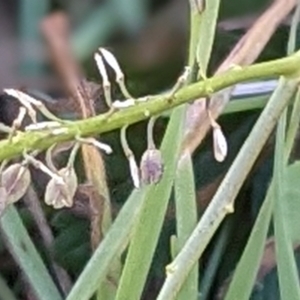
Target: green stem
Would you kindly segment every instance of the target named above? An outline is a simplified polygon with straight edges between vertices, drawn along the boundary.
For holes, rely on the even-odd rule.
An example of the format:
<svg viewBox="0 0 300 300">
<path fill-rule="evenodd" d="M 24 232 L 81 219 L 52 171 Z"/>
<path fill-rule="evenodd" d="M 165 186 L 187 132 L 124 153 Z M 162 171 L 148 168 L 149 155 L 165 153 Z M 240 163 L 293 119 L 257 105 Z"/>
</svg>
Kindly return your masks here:
<svg viewBox="0 0 300 300">
<path fill-rule="evenodd" d="M 0 142 L 0 161 L 7 159 L 11 159 L 22 154 L 25 148 L 28 152 L 34 150 L 43 150 L 58 142 L 73 140 L 79 133 L 81 137 L 91 136 L 121 128 L 125 125 L 129 125 L 148 118 L 149 116 L 158 115 L 163 112 L 177 106 L 208 95 L 208 91 L 212 90 L 216 92 L 237 83 L 250 80 L 283 75 L 296 75 L 300 64 L 300 51 L 288 57 L 264 63 L 257 64 L 247 67 L 234 69 L 203 81 L 192 84 L 179 90 L 171 100 L 167 95 L 161 95 L 150 97 L 150 100 L 118 111 L 113 114 L 111 112 L 83 120 L 68 123 L 63 125 L 55 130 L 51 129 L 33 132 L 20 133 L 9 142 L 7 139 Z"/>
<path fill-rule="evenodd" d="M 199 36 L 199 42 L 197 46 L 197 50 L 196 52 L 197 58 L 197 62 L 199 66 L 200 76 L 206 78 L 206 76 L 208 65 L 211 55 L 215 34 L 216 27 L 220 4 L 220 0 L 212 0 L 206 1 L 202 0 L 204 9 L 201 18 L 201 25 L 198 32 Z"/>
</svg>

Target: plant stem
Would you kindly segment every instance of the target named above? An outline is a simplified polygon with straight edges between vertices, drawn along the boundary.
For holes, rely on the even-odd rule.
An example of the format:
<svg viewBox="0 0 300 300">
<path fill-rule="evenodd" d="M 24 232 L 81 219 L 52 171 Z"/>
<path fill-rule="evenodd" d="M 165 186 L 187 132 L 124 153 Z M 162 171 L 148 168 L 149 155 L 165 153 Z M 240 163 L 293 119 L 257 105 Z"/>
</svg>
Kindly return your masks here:
<svg viewBox="0 0 300 300">
<path fill-rule="evenodd" d="M 0 161 L 7 159 L 11 159 L 22 154 L 25 148 L 28 152 L 35 150 L 43 150 L 58 142 L 73 140 L 79 133 L 81 137 L 91 136 L 121 128 L 125 125 L 129 125 L 148 118 L 180 105 L 208 95 L 209 90 L 216 92 L 230 86 L 244 81 L 282 75 L 296 75 L 300 64 L 300 51 L 288 57 L 264 63 L 257 64 L 247 67 L 233 69 L 229 71 L 200 82 L 195 83 L 181 89 L 171 99 L 166 95 L 161 95 L 150 97 L 148 101 L 123 109 L 111 114 L 111 112 L 83 120 L 67 123 L 56 129 L 51 129 L 32 132 L 18 133 L 10 143 L 7 139 L 0 142 Z"/>
</svg>

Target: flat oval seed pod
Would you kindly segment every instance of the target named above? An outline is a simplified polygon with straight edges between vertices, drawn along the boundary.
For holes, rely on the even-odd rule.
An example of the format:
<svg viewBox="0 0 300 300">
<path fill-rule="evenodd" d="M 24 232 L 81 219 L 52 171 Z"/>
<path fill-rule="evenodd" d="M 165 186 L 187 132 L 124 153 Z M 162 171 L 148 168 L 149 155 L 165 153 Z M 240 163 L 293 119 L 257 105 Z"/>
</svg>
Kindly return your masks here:
<svg viewBox="0 0 300 300">
<path fill-rule="evenodd" d="M 64 180 L 64 184 L 60 183 L 54 177 L 48 182 L 45 193 L 45 200 L 44 198 L 46 204 L 52 206 L 56 209 L 59 209 L 65 207 L 71 207 L 73 204 L 73 200 L 78 184 L 77 176 L 73 167 L 67 167 L 58 171 L 58 175 Z"/>
<path fill-rule="evenodd" d="M 2 185 L 5 189 L 7 194 L 7 202 L 9 203 L 13 203 L 17 201 L 24 196 L 29 186 L 31 181 L 31 177 L 29 169 L 25 166 L 19 163 L 18 163 L 10 165 L 7 169 L 5 169 L 2 175 Z"/>
<path fill-rule="evenodd" d="M 162 158 L 161 153 L 159 150 L 155 149 L 147 149 L 144 153 L 142 157 L 140 166 L 141 176 L 142 182 L 145 184 L 155 184 L 159 182 L 162 176 L 163 172 L 163 162 Z"/>
</svg>

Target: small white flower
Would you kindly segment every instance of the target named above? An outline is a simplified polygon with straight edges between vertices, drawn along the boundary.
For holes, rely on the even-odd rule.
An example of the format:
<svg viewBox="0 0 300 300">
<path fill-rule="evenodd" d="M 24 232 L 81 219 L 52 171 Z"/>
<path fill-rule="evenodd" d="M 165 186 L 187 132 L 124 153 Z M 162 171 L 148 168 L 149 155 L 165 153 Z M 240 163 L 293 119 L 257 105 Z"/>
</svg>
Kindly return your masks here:
<svg viewBox="0 0 300 300">
<path fill-rule="evenodd" d="M 49 129 L 59 127 L 61 124 L 59 122 L 53 121 L 46 121 L 44 122 L 40 122 L 32 124 L 29 125 L 25 127 L 25 131 L 33 131 L 45 129 Z"/>
<path fill-rule="evenodd" d="M 35 124 L 37 121 L 36 116 L 36 112 L 32 106 L 32 105 L 36 105 L 35 104 L 37 100 L 36 100 L 30 96 L 18 90 L 14 89 L 4 89 L 4 92 L 9 95 L 15 98 L 26 108 L 31 119 Z"/>
<path fill-rule="evenodd" d="M 110 85 L 110 84 L 106 70 L 103 60 L 100 54 L 96 52 L 94 55 L 94 58 L 96 62 L 98 68 L 103 81 L 103 85 L 106 86 Z"/>
<path fill-rule="evenodd" d="M 135 100 L 133 99 L 126 99 L 128 100 L 121 101 L 117 100 L 112 103 L 112 106 L 115 108 L 119 109 L 126 108 L 132 106 L 136 105 L 135 104 Z"/>
<path fill-rule="evenodd" d="M 112 148 L 108 145 L 104 143 L 100 142 L 93 138 L 91 139 L 93 140 L 92 143 L 93 145 L 103 151 L 107 154 L 111 154 L 113 152 Z"/>
<path fill-rule="evenodd" d="M 107 144 L 103 143 L 99 141 L 94 138 L 86 138 L 76 137 L 77 141 L 83 143 L 92 145 L 99 149 L 103 151 L 107 154 L 111 154 L 113 151 L 111 147 Z"/>
<path fill-rule="evenodd" d="M 112 53 L 107 50 L 103 48 L 99 48 L 100 53 L 101 53 L 106 61 L 111 67 L 115 72 L 116 74 L 116 79 L 117 81 L 124 77 L 124 75 L 117 61 L 117 60 Z"/>
<path fill-rule="evenodd" d="M 65 207 L 71 207 L 73 204 L 73 200 L 78 184 L 77 177 L 75 171 L 73 167 L 66 167 L 58 171 L 59 176 L 64 180 L 58 182 L 54 177 L 48 182 L 45 193 L 45 198 L 44 200 L 46 204 L 52 206 L 56 209 L 59 209 Z"/>
<path fill-rule="evenodd" d="M 60 176 L 51 170 L 44 164 L 40 161 L 36 159 L 32 156 L 25 153 L 23 154 L 26 162 L 31 164 L 36 168 L 40 170 L 44 173 L 46 174 L 53 179 L 59 184 L 64 184 L 64 179 Z"/>
<path fill-rule="evenodd" d="M 40 101 L 37 100 L 31 96 L 19 90 L 13 89 L 4 89 L 4 92 L 20 100 L 20 102 L 25 101 L 23 102 L 29 103 L 33 105 L 39 105 Z"/>
<path fill-rule="evenodd" d="M 19 127 L 20 127 L 25 117 L 27 112 L 25 107 L 20 107 L 19 109 L 19 113 L 17 117 L 14 121 L 14 126 L 18 128 Z"/>
<path fill-rule="evenodd" d="M 11 96 L 12 96 L 19 100 L 19 101 L 27 110 L 28 114 L 33 122 L 33 123 L 37 123 L 36 114 L 36 112 L 32 105 L 36 108 L 46 117 L 51 120 L 61 122 L 63 121 L 61 120 L 49 111 L 45 105 L 40 101 L 29 95 L 21 91 L 14 89 L 4 89 L 4 92 Z"/>
<path fill-rule="evenodd" d="M 213 145 L 214 155 L 215 159 L 219 162 L 223 162 L 227 155 L 228 149 L 228 147 L 226 139 L 222 131 L 220 126 L 219 125 L 213 127 Z"/>
</svg>

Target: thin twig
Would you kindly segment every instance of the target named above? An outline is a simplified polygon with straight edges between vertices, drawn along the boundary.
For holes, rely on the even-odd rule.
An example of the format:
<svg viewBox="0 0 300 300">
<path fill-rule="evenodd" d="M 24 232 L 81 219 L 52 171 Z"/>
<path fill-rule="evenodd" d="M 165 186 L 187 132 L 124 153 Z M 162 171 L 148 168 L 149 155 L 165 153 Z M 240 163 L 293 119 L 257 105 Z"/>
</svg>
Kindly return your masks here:
<svg viewBox="0 0 300 300">
<path fill-rule="evenodd" d="M 208 95 L 207 85 L 216 92 L 241 82 L 269 77 L 296 75 L 299 71 L 298 67 L 300 63 L 300 52 L 284 58 L 264 63 L 261 63 L 239 69 L 234 69 L 200 82 L 195 83 L 181 89 L 170 99 L 168 95 L 161 95 L 149 97 L 149 101 L 142 101 L 145 97 L 137 99 L 138 104 L 120 110 L 113 113 L 109 112 L 98 116 L 65 124 L 58 127 L 23 133 L 19 132 L 11 141 L 5 140 L 0 141 L 0 161 L 13 158 L 22 155 L 25 148 L 29 154 L 32 150 L 44 150 L 56 143 L 67 141 L 75 140 L 78 135 L 82 137 L 89 137 L 121 128 L 126 125 L 130 125 L 158 114 L 180 105 Z"/>
</svg>

